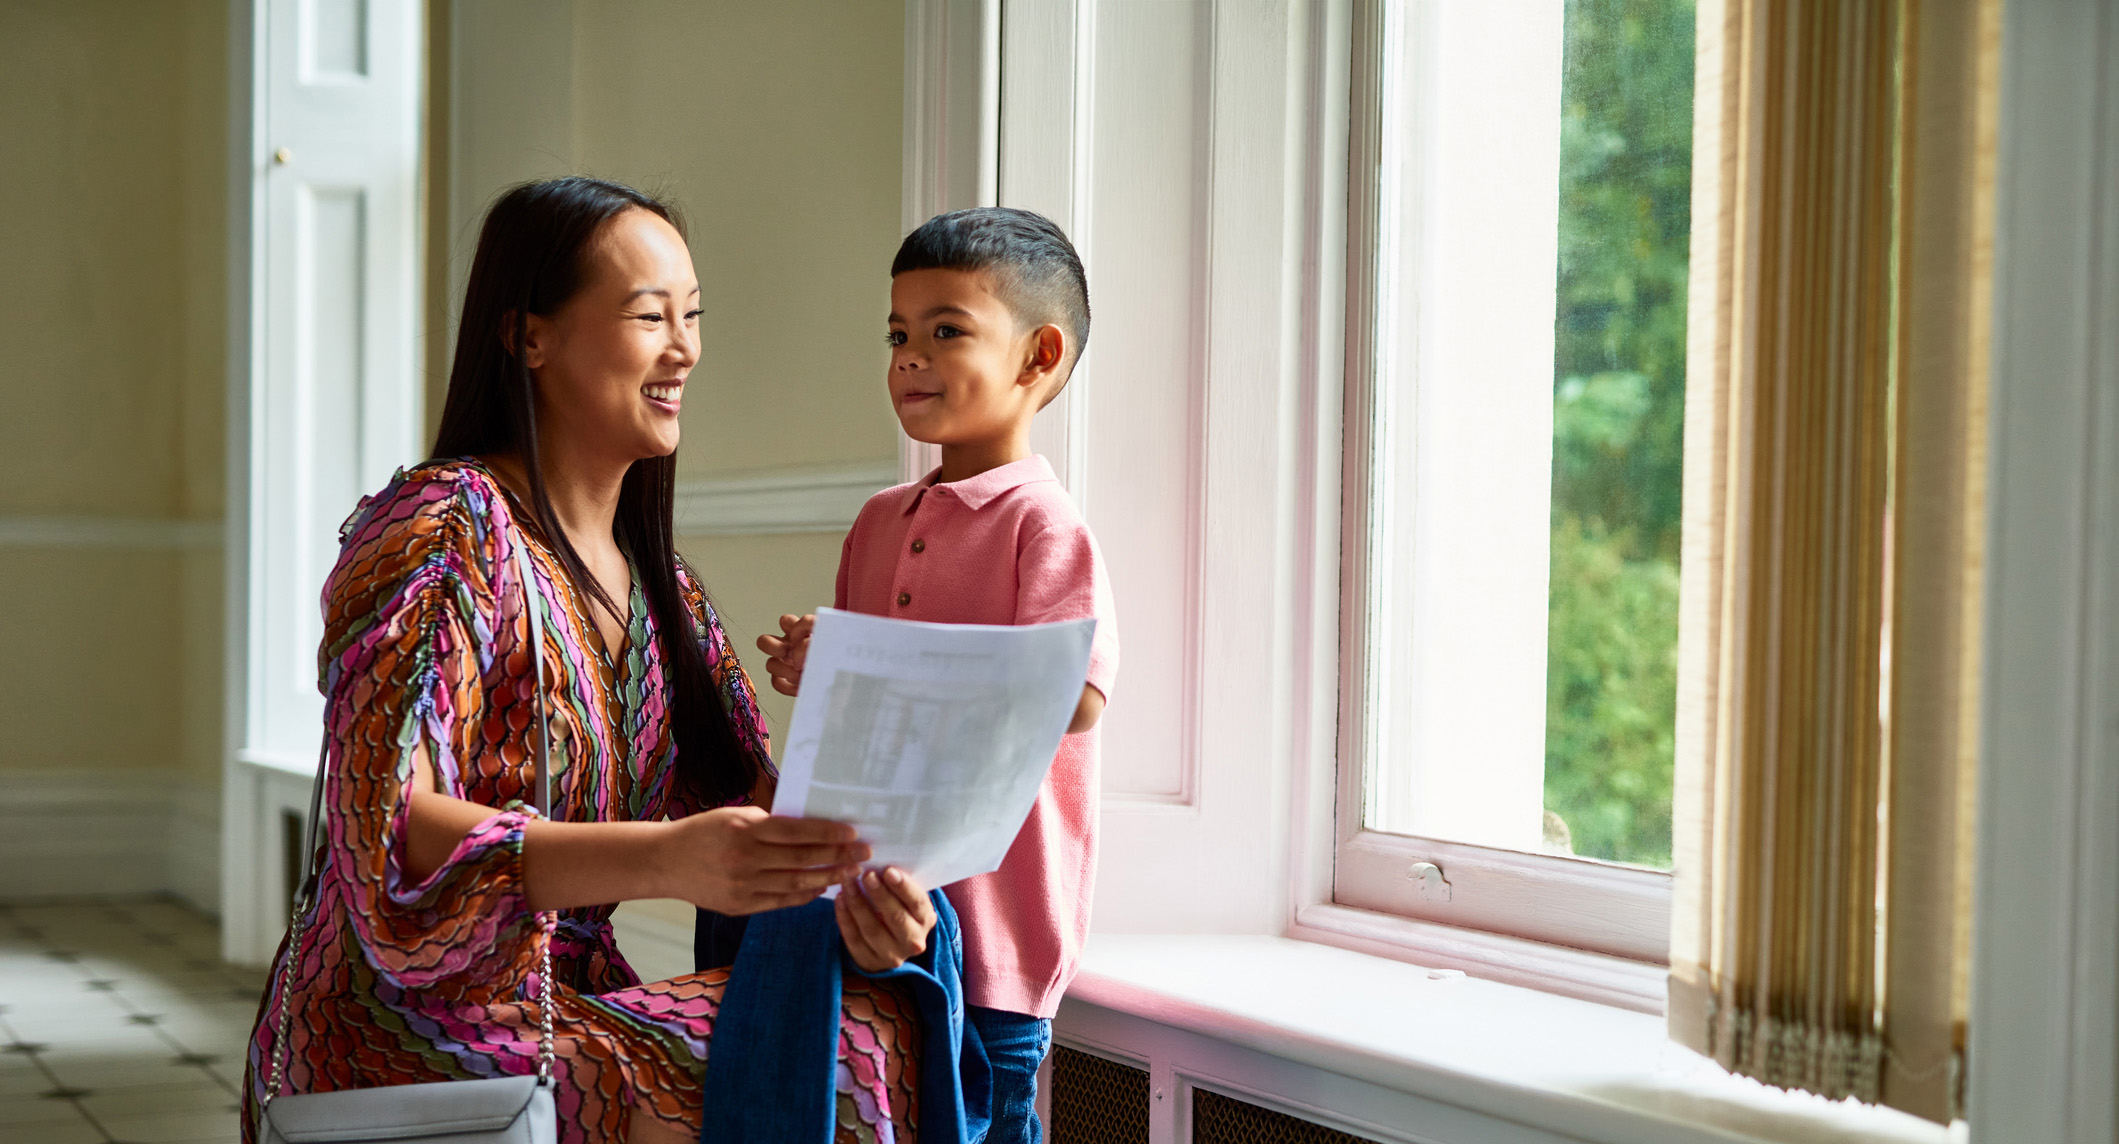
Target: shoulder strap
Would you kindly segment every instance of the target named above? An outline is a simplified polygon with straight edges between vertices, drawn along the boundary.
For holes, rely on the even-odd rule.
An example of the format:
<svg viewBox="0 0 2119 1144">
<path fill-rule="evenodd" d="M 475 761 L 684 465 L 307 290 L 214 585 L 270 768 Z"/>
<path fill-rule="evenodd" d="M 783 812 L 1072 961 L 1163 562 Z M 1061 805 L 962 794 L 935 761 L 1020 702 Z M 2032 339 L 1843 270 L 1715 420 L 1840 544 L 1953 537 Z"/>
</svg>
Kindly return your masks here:
<svg viewBox="0 0 2119 1144">
<path fill-rule="evenodd" d="M 537 584 L 525 541 L 518 527 L 513 547 L 518 576 L 525 599 L 525 610 L 535 674 L 535 711 L 538 731 L 535 762 L 536 808 L 547 818 L 551 817 L 548 724 L 545 697 L 545 666 L 543 650 L 543 632 L 546 620 L 544 597 Z"/>
<path fill-rule="evenodd" d="M 331 740 L 328 710 L 310 799 L 302 882 L 294 906 L 290 935 L 280 978 L 280 993 L 269 1080 L 259 1110 L 273 1101 L 282 1086 L 290 1022 L 290 996 L 294 969 L 305 951 L 305 917 L 314 904 L 320 872 L 323 826 L 322 803 Z M 542 634 L 547 615 L 542 592 L 538 589 L 524 534 L 518 525 L 511 539 L 519 586 L 523 596 L 535 675 L 534 697 L 537 732 L 535 759 L 535 804 L 540 814 L 550 818 L 549 738 Z M 550 949 L 557 918 L 556 912 L 546 912 L 540 919 L 545 939 L 540 961 L 539 988 L 540 1041 L 538 1067 L 539 1084 L 549 1085 L 555 1054 L 552 1020 L 552 971 Z"/>
</svg>

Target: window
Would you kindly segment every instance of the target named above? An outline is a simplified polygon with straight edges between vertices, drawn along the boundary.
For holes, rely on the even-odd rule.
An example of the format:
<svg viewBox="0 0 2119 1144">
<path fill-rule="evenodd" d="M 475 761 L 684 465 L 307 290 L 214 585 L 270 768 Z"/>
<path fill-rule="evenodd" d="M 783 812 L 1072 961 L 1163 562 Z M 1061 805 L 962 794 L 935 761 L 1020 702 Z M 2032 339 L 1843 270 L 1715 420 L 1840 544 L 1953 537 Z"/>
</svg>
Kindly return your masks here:
<svg viewBox="0 0 2119 1144">
<path fill-rule="evenodd" d="M 1335 899 L 1340 903 L 1655 962 L 1666 958 L 1691 129 L 1693 25 L 1690 0 L 1581 0 L 1471 4 L 1382 0 L 1357 34 L 1354 110 L 1346 473 L 1344 710 Z"/>
</svg>

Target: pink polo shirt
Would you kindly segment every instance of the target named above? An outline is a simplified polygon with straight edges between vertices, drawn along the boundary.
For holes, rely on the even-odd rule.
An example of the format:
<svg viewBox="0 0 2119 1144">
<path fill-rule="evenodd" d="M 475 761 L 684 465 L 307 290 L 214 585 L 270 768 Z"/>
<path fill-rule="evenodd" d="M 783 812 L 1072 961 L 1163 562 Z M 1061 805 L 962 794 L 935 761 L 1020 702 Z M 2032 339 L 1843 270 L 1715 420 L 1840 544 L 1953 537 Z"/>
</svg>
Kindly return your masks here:
<svg viewBox="0 0 2119 1144">
<path fill-rule="evenodd" d="M 920 481 L 881 491 L 868 500 L 844 542 L 834 605 L 843 610 L 928 622 L 1013 625 L 1095 618 L 1097 625 L 1086 682 L 1109 697 L 1119 660 L 1109 578 L 1093 537 L 1045 458 L 1036 455 L 955 483 L 937 484 L 938 470 Z M 984 1007 L 1050 1018 L 1076 970 L 1087 930 L 1095 866 L 1101 726 L 1064 737 L 1027 820 L 998 870 L 944 887 L 965 934 L 965 1001 Z"/>
</svg>

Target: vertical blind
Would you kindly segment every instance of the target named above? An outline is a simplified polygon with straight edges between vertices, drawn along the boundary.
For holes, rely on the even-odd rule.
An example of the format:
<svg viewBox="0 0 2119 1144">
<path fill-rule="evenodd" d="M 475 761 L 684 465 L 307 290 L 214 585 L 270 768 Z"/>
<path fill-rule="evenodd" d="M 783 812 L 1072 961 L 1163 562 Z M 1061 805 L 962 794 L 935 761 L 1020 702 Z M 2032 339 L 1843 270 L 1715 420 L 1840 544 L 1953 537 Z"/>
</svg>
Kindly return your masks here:
<svg viewBox="0 0 2119 1144">
<path fill-rule="evenodd" d="M 1985 368 L 1996 4 L 1876 0 L 1701 0 L 1696 125 L 1670 1013 L 1672 1036 L 1735 1070 L 1778 1086 L 1887 1103 L 1939 1121 L 1956 1114 L 1963 1038 L 1982 506 Z"/>
<path fill-rule="evenodd" d="M 1906 558 L 1894 562 L 1891 632 L 1883 972 L 1886 1054 L 1880 1094 L 1884 1102 L 1937 1120 L 1960 1112 L 1971 937 L 1986 457 L 1995 133 L 1998 115 L 1999 1 L 1910 3 L 1903 42 L 1897 305 L 1900 311 L 1892 543 Z"/>
</svg>

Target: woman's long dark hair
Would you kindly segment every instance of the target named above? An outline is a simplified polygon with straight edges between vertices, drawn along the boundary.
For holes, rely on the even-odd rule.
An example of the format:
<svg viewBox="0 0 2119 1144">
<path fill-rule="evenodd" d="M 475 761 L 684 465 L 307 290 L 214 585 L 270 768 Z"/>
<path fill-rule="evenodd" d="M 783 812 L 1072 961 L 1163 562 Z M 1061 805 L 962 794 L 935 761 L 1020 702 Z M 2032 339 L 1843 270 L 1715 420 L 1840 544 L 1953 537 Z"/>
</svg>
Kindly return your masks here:
<svg viewBox="0 0 2119 1144">
<path fill-rule="evenodd" d="M 467 285 L 447 395 L 433 451 L 437 459 L 511 453 L 521 459 L 529 484 L 530 514 L 574 582 L 589 599 L 623 617 L 558 525 L 542 473 L 532 375 L 518 349 L 526 342 L 528 315 L 550 316 L 580 288 L 603 226 L 633 208 L 653 212 L 683 233 L 683 222 L 668 205 L 627 186 L 584 177 L 568 177 L 514 186 L 496 201 L 486 215 Z M 623 478 L 614 528 L 617 541 L 632 559 L 656 628 L 670 688 L 672 731 L 677 750 L 677 778 L 711 806 L 748 794 L 757 776 L 750 752 L 742 748 L 712 679 L 695 626 L 679 590 L 672 526 L 675 453 L 636 461 Z"/>
</svg>

